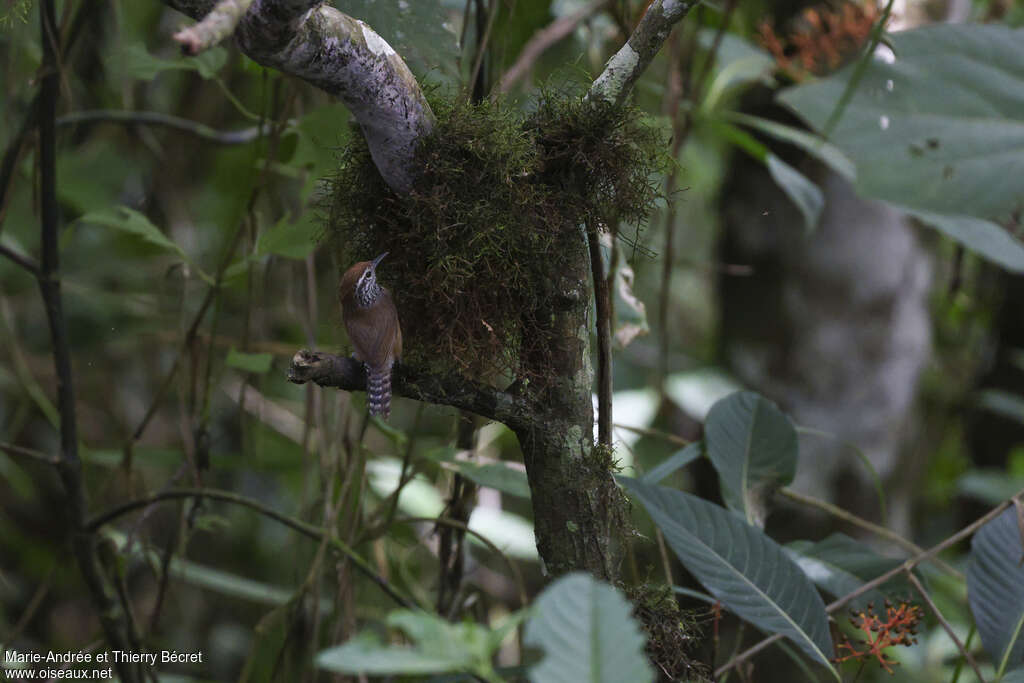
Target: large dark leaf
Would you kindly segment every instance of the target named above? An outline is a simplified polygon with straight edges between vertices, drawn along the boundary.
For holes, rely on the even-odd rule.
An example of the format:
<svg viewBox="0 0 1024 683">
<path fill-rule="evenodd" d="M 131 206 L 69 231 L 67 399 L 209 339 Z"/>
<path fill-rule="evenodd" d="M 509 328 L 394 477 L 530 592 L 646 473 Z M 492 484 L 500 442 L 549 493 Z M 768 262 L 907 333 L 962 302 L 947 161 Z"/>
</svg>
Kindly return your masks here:
<svg viewBox="0 0 1024 683">
<path fill-rule="evenodd" d="M 972 540 L 970 562 L 967 573 L 968 601 L 984 646 L 992 658 L 997 669 L 1004 670 L 1024 666 L 1024 591 L 1024 567 L 1020 564 L 1024 553 L 1015 509 L 1011 507 L 979 530 Z"/>
<path fill-rule="evenodd" d="M 866 197 L 885 200 L 911 211 L 914 215 L 989 258 L 1015 270 L 1024 269 L 1024 246 L 994 223 L 1019 209 L 1024 192 L 1024 31 L 993 25 L 960 25 L 942 24 L 890 35 L 894 59 L 872 59 L 835 128 L 830 139 L 857 164 L 857 190 Z M 779 99 L 819 131 L 823 130 L 854 73 L 853 65 L 830 77 L 783 91 Z"/>
<path fill-rule="evenodd" d="M 727 608 L 764 631 L 781 634 L 789 638 L 814 660 L 826 667 L 838 680 L 838 675 L 829 662 L 833 647 L 823 601 L 808 578 L 775 541 L 723 508 L 677 490 L 647 484 L 639 480 L 622 477 L 618 480 L 644 505 L 683 564 Z"/>
<path fill-rule="evenodd" d="M 723 487 L 723 495 L 729 507 L 740 513 L 749 523 L 763 526 L 767 500 L 776 489 L 791 482 L 795 474 L 797 461 L 797 437 L 795 428 L 787 416 L 768 400 L 752 392 L 737 392 L 717 402 L 710 410 L 705 423 L 705 440 L 708 457 L 719 473 Z"/>
</svg>

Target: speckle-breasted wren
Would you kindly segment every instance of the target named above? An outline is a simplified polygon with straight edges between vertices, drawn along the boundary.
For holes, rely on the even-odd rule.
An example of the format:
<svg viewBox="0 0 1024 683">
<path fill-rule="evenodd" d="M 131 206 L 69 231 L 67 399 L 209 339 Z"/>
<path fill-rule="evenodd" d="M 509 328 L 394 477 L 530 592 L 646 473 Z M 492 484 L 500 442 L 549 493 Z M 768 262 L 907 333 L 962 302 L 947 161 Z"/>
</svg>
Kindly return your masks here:
<svg viewBox="0 0 1024 683">
<path fill-rule="evenodd" d="M 390 415 L 391 387 L 391 376 L 393 364 L 400 358 L 402 347 L 402 337 L 397 310 L 390 292 L 376 281 L 376 267 L 386 255 L 386 251 L 372 261 L 359 262 L 349 268 L 342 277 L 339 286 L 339 298 L 342 309 L 342 318 L 354 350 L 355 358 L 363 362 L 367 372 L 367 390 L 369 414 L 386 417 Z"/>
</svg>

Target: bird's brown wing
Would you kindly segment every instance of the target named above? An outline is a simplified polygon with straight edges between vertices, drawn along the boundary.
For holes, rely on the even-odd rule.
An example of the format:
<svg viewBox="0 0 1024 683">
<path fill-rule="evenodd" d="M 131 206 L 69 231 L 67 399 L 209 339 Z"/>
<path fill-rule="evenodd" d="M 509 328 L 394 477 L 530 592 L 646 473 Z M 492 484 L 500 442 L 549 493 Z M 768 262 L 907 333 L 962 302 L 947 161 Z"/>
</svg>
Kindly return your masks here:
<svg viewBox="0 0 1024 683">
<path fill-rule="evenodd" d="M 353 306 L 353 310 L 345 316 L 345 324 L 357 358 L 371 366 L 378 368 L 388 367 L 401 355 L 401 333 L 397 313 L 389 292 L 385 290 L 378 301 L 369 309 L 360 309 Z"/>
</svg>

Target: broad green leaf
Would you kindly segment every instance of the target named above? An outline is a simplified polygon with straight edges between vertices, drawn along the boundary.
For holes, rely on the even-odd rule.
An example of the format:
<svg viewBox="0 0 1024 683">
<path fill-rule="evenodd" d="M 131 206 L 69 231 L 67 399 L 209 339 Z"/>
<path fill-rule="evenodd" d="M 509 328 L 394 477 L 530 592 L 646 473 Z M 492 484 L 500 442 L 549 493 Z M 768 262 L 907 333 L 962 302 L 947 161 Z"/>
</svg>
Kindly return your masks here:
<svg viewBox="0 0 1024 683">
<path fill-rule="evenodd" d="M 257 253 L 261 255 L 268 254 L 273 254 L 293 259 L 303 259 L 314 250 L 317 244 L 317 236 L 321 229 L 313 211 L 307 211 L 295 220 L 291 221 L 287 218 L 283 218 L 276 224 L 260 235 L 257 246 Z"/>
<path fill-rule="evenodd" d="M 705 439 L 707 454 L 719 474 L 727 504 L 745 518 L 748 523 L 763 526 L 767 502 L 774 491 L 792 481 L 796 471 L 798 442 L 795 428 L 787 416 L 770 401 L 752 392 L 737 392 L 721 400 L 710 409 L 705 424 Z"/>
<path fill-rule="evenodd" d="M 864 197 L 885 200 L 907 209 L 975 251 L 1002 264 L 1024 269 L 1020 244 L 1008 235 L 998 240 L 996 222 L 1019 208 L 1024 191 L 1024 30 L 994 25 L 938 24 L 890 35 L 893 58 L 872 60 L 834 130 L 831 141 L 852 159 L 857 168 L 857 189 Z M 779 99 L 820 132 L 825 125 L 854 71 L 852 65 L 830 77 L 783 91 Z M 1011 252 L 998 258 L 1000 240 Z"/>
<path fill-rule="evenodd" d="M 995 25 L 937 24 L 890 35 L 893 60 L 874 59 L 867 68 L 855 94 L 836 127 L 832 141 L 851 156 L 858 168 L 858 188 L 867 196 L 929 211 L 994 219 L 1018 208 L 1024 186 L 1024 31 Z M 852 64 L 831 77 L 783 91 L 779 99 L 820 131 L 852 73 Z"/>
<path fill-rule="evenodd" d="M 999 681 L 999 683 L 1024 683 L 1024 667 L 1020 667 L 1007 672 Z"/>
<path fill-rule="evenodd" d="M 967 574 L 968 602 L 984 646 L 997 669 L 1003 671 L 1024 666 L 1024 579 L 1022 533 L 1019 527 L 1015 508 L 1011 507 L 985 525 L 972 538 L 970 558 Z"/>
<path fill-rule="evenodd" d="M 79 220 L 83 223 L 106 226 L 126 233 L 133 234 L 152 244 L 175 254 L 184 262 L 189 260 L 183 249 L 171 240 L 142 214 L 128 207 L 118 206 L 85 214 Z"/>
<path fill-rule="evenodd" d="M 779 545 L 760 530 L 744 522 L 735 515 L 718 506 L 681 491 L 647 484 L 639 480 L 617 477 L 624 487 L 643 504 L 685 567 L 728 609 L 761 630 L 786 636 L 815 661 L 826 667 L 838 681 L 838 674 L 828 661 L 833 649 L 824 603 L 808 578 Z"/>
<path fill-rule="evenodd" d="M 631 615 L 631 605 L 616 589 L 585 574 L 573 573 L 558 579 L 541 594 L 534 605 L 534 614 L 525 627 L 524 644 L 543 650 L 544 658 L 529 671 L 529 679 L 535 683 L 612 683 L 652 681 L 654 677 L 643 651 L 645 638 L 639 626 Z"/>
<path fill-rule="evenodd" d="M 864 544 L 841 533 L 834 533 L 822 541 L 815 543 L 800 541 L 788 544 L 784 549 L 815 584 L 837 598 L 852 592 L 867 582 L 899 565 L 901 560 L 883 557 Z M 855 599 L 852 604 L 859 607 L 869 602 L 881 605 L 887 595 L 895 593 L 908 594 L 911 586 L 905 580 L 893 579 L 880 588 L 868 592 Z"/>
<path fill-rule="evenodd" d="M 226 364 L 231 367 L 237 368 L 250 373 L 262 374 L 268 372 L 271 368 L 273 357 L 271 353 L 247 353 L 238 351 L 232 347 L 229 352 L 226 360 Z"/>
<path fill-rule="evenodd" d="M 648 484 L 655 485 L 659 483 L 672 473 L 688 465 L 703 454 L 703 446 L 701 442 L 693 442 L 678 451 L 645 474 L 641 480 Z"/>
</svg>

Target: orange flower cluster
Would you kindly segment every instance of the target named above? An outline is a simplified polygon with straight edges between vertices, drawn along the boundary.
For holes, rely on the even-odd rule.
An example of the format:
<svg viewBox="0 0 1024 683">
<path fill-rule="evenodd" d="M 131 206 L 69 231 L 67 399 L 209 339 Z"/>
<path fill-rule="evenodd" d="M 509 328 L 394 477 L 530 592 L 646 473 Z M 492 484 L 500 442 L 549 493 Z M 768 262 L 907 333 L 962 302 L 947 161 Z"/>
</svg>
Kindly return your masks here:
<svg viewBox="0 0 1024 683">
<path fill-rule="evenodd" d="M 865 639 L 859 640 L 857 647 L 847 638 L 837 646 L 837 652 L 847 652 L 832 659 L 836 664 L 851 660 L 862 661 L 873 656 L 889 674 L 894 673 L 892 666 L 898 663 L 890 657 L 886 650 L 891 647 L 900 645 L 909 647 L 917 642 L 916 633 L 923 614 L 920 606 L 907 602 L 902 602 L 894 605 L 886 599 L 884 616 L 876 615 L 872 604 L 868 603 L 867 610 L 852 613 L 851 624 L 865 634 Z"/>
<path fill-rule="evenodd" d="M 836 9 L 825 6 L 806 8 L 782 36 L 777 35 L 769 23 L 763 22 L 758 28 L 761 45 L 772 54 L 780 68 L 796 80 L 804 80 L 811 75 L 820 75 L 836 69 L 850 56 L 856 53 L 867 41 L 879 13 L 877 6 L 873 1 L 845 2 Z"/>
</svg>

